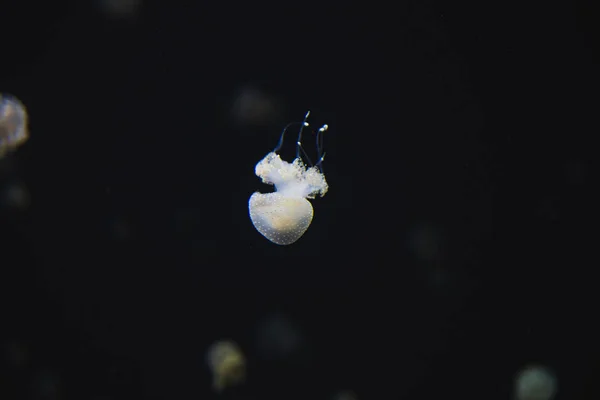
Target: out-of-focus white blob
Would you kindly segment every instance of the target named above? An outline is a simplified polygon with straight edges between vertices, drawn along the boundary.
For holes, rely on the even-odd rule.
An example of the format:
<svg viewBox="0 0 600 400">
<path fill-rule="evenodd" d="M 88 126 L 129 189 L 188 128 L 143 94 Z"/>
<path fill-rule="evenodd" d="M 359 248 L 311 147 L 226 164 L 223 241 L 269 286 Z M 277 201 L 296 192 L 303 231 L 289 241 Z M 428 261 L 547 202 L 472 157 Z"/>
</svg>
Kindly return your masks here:
<svg viewBox="0 0 600 400">
<path fill-rule="evenodd" d="M 299 330 L 289 318 L 281 314 L 277 313 L 267 317 L 258 323 L 256 333 L 256 345 L 260 354 L 266 358 L 287 358 L 299 350 L 303 343 L 303 337 Z"/>
<path fill-rule="evenodd" d="M 143 0 L 97 0 L 98 6 L 103 13 L 107 16 L 112 19 L 125 19 L 133 17 L 138 13 L 142 5 Z"/>
<path fill-rule="evenodd" d="M 246 360 L 241 350 L 237 344 L 229 340 L 222 340 L 216 342 L 209 348 L 207 356 L 207 362 L 212 373 L 213 377 L 213 388 L 216 392 L 220 392 L 230 386 L 239 384 L 244 381 L 246 373 Z"/>
<path fill-rule="evenodd" d="M 281 112 L 280 102 L 273 96 L 255 86 L 248 85 L 243 87 L 236 93 L 232 108 L 232 115 L 234 120 L 238 125 L 245 126 L 266 126 L 278 119 Z"/>
<path fill-rule="evenodd" d="M 24 106 L 18 99 L 13 96 L 5 94 L 0 94 L 0 158 L 4 156 L 7 152 L 13 151 L 26 142 L 29 136 L 28 125 L 28 117 L 27 112 Z"/>
<path fill-rule="evenodd" d="M 344 390 L 337 393 L 333 396 L 333 400 L 356 400 L 358 399 L 356 395 L 353 391 L 348 390 Z"/>
<path fill-rule="evenodd" d="M 279 144 L 274 151 L 267 154 L 255 167 L 255 174 L 262 179 L 263 183 L 274 185 L 276 192 L 264 194 L 256 192 L 249 198 L 249 214 L 254 227 L 265 237 L 272 242 L 279 245 L 288 245 L 294 243 L 306 232 L 312 221 L 314 213 L 311 203 L 306 199 L 314 199 L 317 195 L 324 196 L 328 190 L 328 185 L 321 168 L 321 163 L 324 157 L 321 146 L 320 136 L 328 129 L 327 125 L 322 126 L 317 134 L 317 144 L 318 162 L 313 166 L 307 167 L 300 158 L 302 129 L 308 126 L 307 118 L 309 114 L 307 112 L 298 136 L 296 159 L 291 163 L 282 160 L 276 152 L 280 149 L 287 126 L 283 131 Z"/>
<path fill-rule="evenodd" d="M 557 391 L 557 380 L 555 376 L 550 370 L 545 367 L 537 365 L 531 365 L 533 366 L 528 366 L 519 371 L 515 379 L 514 394 L 515 400 L 549 400 L 553 399 Z"/>
</svg>

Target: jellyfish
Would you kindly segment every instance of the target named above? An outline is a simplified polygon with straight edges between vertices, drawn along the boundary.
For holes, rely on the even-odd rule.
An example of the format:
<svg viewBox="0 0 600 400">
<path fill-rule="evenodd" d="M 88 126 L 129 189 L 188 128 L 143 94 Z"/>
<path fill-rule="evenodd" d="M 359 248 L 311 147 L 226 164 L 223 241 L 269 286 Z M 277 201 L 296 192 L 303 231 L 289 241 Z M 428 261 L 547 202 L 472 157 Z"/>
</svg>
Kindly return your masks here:
<svg viewBox="0 0 600 400">
<path fill-rule="evenodd" d="M 220 392 L 227 387 L 236 384 L 242 383 L 245 378 L 246 361 L 241 349 L 233 342 L 229 340 L 220 340 L 215 343 L 209 348 L 207 356 L 207 361 L 213 375 L 213 388 L 216 392 Z"/>
<path fill-rule="evenodd" d="M 556 376 L 549 368 L 539 365 L 530 365 L 520 370 L 515 380 L 513 398 L 516 400 L 549 400 L 553 399 L 557 391 L 558 383 Z"/>
<path fill-rule="evenodd" d="M 13 96 L 0 94 L 0 159 L 9 152 L 13 151 L 21 145 L 28 139 L 27 114 L 26 110 L 22 103 Z"/>
<path fill-rule="evenodd" d="M 322 139 L 324 132 L 328 129 L 328 125 L 323 125 L 316 134 L 317 162 L 313 165 L 302 147 L 302 130 L 310 124 L 306 121 L 311 111 L 308 111 L 301 124 L 296 143 L 296 157 L 291 164 L 282 160 L 278 152 L 282 146 L 285 133 L 294 123 L 289 124 L 284 128 L 278 144 L 274 150 L 266 155 L 255 167 L 255 173 L 263 182 L 275 186 L 275 192 L 269 193 L 254 192 L 249 199 L 249 210 L 250 218 L 254 226 L 265 238 L 278 245 L 288 245 L 294 243 L 305 233 L 312 221 L 314 212 L 311 203 L 306 199 L 314 199 L 318 194 L 322 197 L 328 192 L 328 186 L 322 168 L 324 157 Z M 310 166 L 306 166 L 302 160 L 302 156 L 307 159 Z"/>
</svg>

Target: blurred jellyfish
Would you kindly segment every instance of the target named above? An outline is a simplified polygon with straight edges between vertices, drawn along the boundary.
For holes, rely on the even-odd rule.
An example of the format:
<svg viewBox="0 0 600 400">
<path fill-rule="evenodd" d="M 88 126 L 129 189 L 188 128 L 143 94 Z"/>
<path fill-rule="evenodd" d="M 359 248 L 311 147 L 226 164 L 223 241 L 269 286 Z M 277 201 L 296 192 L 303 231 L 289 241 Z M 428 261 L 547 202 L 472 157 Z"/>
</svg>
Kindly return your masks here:
<svg viewBox="0 0 600 400">
<path fill-rule="evenodd" d="M 357 398 L 356 394 L 352 391 L 348 390 L 344 390 L 337 393 L 333 396 L 333 400 L 357 400 Z"/>
<path fill-rule="evenodd" d="M 213 388 L 216 392 L 220 392 L 227 387 L 238 384 L 243 382 L 245 378 L 246 363 L 245 358 L 240 348 L 234 342 L 227 340 L 223 340 L 215 343 L 209 348 L 207 356 L 207 362 L 213 375 Z"/>
<path fill-rule="evenodd" d="M 303 343 L 303 339 L 302 335 L 293 322 L 283 315 L 279 314 L 273 314 L 266 318 L 258 324 L 256 335 L 256 344 L 260 353 L 267 358 L 287 358 L 298 351 L 301 347 Z"/>
<path fill-rule="evenodd" d="M 0 159 L 7 153 L 16 149 L 28 139 L 28 118 L 26 110 L 24 106 L 19 100 L 12 96 L 4 94 L 0 94 Z"/>
<path fill-rule="evenodd" d="M 241 88 L 235 96 L 232 108 L 232 115 L 237 124 L 244 126 L 262 126 L 267 125 L 279 116 L 280 112 L 280 102 L 264 91 L 254 86 L 246 86 Z"/>
<path fill-rule="evenodd" d="M 535 365 L 526 367 L 519 371 L 515 379 L 514 394 L 515 400 L 550 400 L 555 396 L 557 389 L 557 381 L 555 375 L 545 367 Z"/>
<path fill-rule="evenodd" d="M 255 173 L 265 183 L 275 185 L 276 192 L 264 194 L 256 192 L 249 198 L 249 211 L 251 220 L 254 226 L 265 238 L 278 245 L 288 245 L 297 241 L 306 231 L 312 222 L 313 210 L 311 203 L 306 199 L 314 199 L 317 195 L 324 196 L 329 189 L 321 166 L 324 156 L 322 145 L 322 136 L 329 126 L 323 125 L 316 134 L 317 152 L 317 163 L 307 168 L 301 158 L 303 155 L 307 158 L 301 144 L 303 129 L 309 126 L 307 119 L 310 112 L 307 112 L 300 128 L 296 143 L 296 159 L 291 163 L 282 160 L 277 153 L 281 148 L 286 130 L 291 124 L 284 128 L 277 146 L 274 150 L 266 155 L 255 167 Z"/>
<path fill-rule="evenodd" d="M 100 9 L 104 14 L 110 18 L 115 19 L 121 19 L 134 17 L 139 11 L 142 5 L 142 0 L 97 0 L 97 3 Z"/>
</svg>

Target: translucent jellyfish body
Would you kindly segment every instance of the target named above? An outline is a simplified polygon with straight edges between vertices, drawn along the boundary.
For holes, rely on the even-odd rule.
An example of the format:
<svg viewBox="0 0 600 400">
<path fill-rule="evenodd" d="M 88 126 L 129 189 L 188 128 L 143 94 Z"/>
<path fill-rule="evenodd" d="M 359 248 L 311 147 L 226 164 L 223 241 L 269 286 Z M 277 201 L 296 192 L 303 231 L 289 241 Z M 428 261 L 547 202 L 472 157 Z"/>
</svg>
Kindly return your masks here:
<svg viewBox="0 0 600 400">
<path fill-rule="evenodd" d="M 307 120 L 309 113 L 307 113 L 298 134 L 296 159 L 291 163 L 282 160 L 277 153 L 283 142 L 284 135 L 289 125 L 284 129 L 278 145 L 275 150 L 267 154 L 255 167 L 255 173 L 265 183 L 275 185 L 275 192 L 265 194 L 256 192 L 249 198 L 249 214 L 254 227 L 265 237 L 272 242 L 279 245 L 288 245 L 294 243 L 306 232 L 312 221 L 314 214 L 312 204 L 306 199 L 314 199 L 317 195 L 324 196 L 329 188 L 321 168 L 321 164 L 324 158 L 322 150 L 322 134 L 328 129 L 327 124 L 320 128 L 316 135 L 318 159 L 316 165 L 306 166 L 301 158 L 301 152 L 305 154 L 301 144 L 303 128 L 309 126 Z"/>
<path fill-rule="evenodd" d="M 22 103 L 13 96 L 0 94 L 0 158 L 9 152 L 13 151 L 21 145 L 27 140 L 29 135 L 28 130 L 28 119 L 26 110 Z"/>
</svg>

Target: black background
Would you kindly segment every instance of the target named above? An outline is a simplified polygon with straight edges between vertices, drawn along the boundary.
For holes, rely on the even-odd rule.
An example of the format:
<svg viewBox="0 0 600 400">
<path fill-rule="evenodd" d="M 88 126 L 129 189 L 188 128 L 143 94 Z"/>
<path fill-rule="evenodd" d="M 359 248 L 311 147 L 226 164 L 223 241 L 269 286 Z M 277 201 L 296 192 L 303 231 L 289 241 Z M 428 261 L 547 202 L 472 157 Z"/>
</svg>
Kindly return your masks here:
<svg viewBox="0 0 600 400">
<path fill-rule="evenodd" d="M 595 255 L 597 228 L 593 225 L 589 158 L 598 129 L 597 55 L 592 37 L 598 14 L 584 3 L 394 1 L 390 2 L 185 2 L 147 1 L 133 14 L 120 18 L 107 14 L 101 3 L 3 1 L 0 92 L 16 95 L 29 109 L 31 139 L 1 164 L 0 185 L 26 187 L 31 203 L 26 207 L 1 208 L 0 325 L 3 352 L 0 386 L 2 398 L 102 399 L 214 397 L 204 354 L 215 339 L 232 338 L 243 348 L 249 361 L 247 383 L 224 394 L 233 398 L 330 399 L 340 389 L 354 390 L 359 399 L 383 398 L 424 399 L 439 398 L 510 399 L 514 374 L 526 364 L 541 363 L 557 373 L 560 399 L 592 398 L 598 391 L 594 381 L 597 359 Z M 247 200 L 254 191 L 267 189 L 254 174 L 254 165 L 275 146 L 285 123 L 300 120 L 309 108 L 313 127 L 327 123 L 325 172 L 331 192 L 313 202 L 315 217 L 307 233 L 294 245 L 279 247 L 259 236 L 248 219 Z M 304 338 L 300 349 L 284 358 L 266 358 L 260 351 L 260 322 L 271 315 L 284 315 Z M 273 101 L 277 110 L 255 124 L 236 115 L 236 96 L 252 87 Z M 293 139 L 288 139 L 283 155 L 293 156 Z"/>
</svg>

